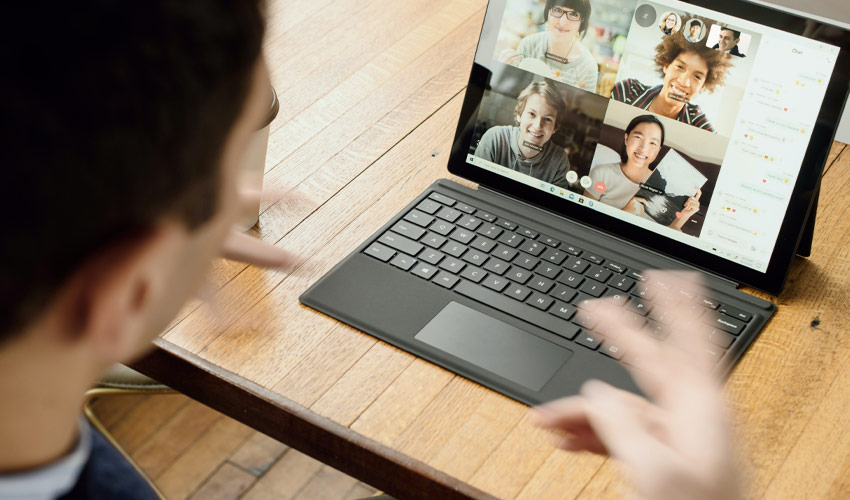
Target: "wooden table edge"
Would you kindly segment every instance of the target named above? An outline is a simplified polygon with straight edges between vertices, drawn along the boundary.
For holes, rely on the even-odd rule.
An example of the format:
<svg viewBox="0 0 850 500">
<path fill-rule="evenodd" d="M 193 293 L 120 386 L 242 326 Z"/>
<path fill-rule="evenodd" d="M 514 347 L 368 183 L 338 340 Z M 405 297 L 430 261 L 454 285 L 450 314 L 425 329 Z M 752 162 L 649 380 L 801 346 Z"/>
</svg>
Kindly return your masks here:
<svg viewBox="0 0 850 500">
<path fill-rule="evenodd" d="M 210 407 L 338 470 L 365 482 L 389 494 L 405 498 L 496 498 L 411 457 L 359 434 L 298 404 L 231 372 L 213 364 L 190 352 L 162 338 L 156 338 L 153 351 L 132 364 L 133 368 Z"/>
</svg>

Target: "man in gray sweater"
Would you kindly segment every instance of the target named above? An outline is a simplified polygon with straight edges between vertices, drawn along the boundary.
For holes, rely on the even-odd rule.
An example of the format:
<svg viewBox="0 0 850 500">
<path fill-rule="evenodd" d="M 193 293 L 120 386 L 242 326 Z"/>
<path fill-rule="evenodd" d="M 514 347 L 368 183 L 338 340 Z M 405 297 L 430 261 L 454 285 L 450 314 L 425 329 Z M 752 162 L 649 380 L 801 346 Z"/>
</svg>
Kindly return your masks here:
<svg viewBox="0 0 850 500">
<path fill-rule="evenodd" d="M 492 162 L 560 187 L 567 188 L 566 174 L 569 170 L 569 161 L 564 149 L 549 140 L 559 127 L 559 120 L 563 117 L 566 107 L 563 96 L 552 84 L 544 81 L 532 83 L 521 92 L 517 100 L 515 126 L 495 126 L 485 132 L 475 150 L 475 156 Z"/>
</svg>

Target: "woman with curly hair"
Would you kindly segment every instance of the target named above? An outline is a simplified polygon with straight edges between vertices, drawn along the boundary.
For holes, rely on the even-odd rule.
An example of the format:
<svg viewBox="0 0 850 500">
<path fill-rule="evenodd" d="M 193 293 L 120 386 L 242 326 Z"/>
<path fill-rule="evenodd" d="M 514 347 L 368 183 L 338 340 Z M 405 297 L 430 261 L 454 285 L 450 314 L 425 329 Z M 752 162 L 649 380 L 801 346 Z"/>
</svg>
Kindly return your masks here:
<svg viewBox="0 0 850 500">
<path fill-rule="evenodd" d="M 704 91 L 711 93 L 724 83 L 727 70 L 732 66 L 731 57 L 727 54 L 710 48 L 702 44 L 689 42 L 682 33 L 678 32 L 666 37 L 656 48 L 655 64 L 663 78 L 663 83 L 650 88 L 636 79 L 625 79 L 616 84 L 612 93 L 612 99 L 639 107 L 648 111 L 713 132 L 714 128 L 699 106 L 689 102 Z"/>
</svg>

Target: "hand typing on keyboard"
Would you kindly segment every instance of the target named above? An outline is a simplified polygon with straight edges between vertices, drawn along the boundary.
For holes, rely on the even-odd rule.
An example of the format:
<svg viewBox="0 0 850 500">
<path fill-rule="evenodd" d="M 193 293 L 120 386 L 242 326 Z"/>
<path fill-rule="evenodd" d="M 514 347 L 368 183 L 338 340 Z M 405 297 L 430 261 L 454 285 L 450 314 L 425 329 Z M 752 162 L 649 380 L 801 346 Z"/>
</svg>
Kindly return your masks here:
<svg viewBox="0 0 850 500">
<path fill-rule="evenodd" d="M 711 374 L 709 361 L 691 346 L 696 344 L 691 337 L 704 338 L 710 328 L 702 322 L 690 320 L 687 311 L 677 312 L 676 327 L 664 343 L 643 333 L 621 319 L 616 305 L 607 303 L 605 299 L 593 311 L 594 319 L 616 334 L 618 343 L 636 356 L 638 368 L 627 365 L 635 380 L 649 399 L 626 392 L 599 381 L 589 381 L 583 387 L 580 395 L 554 401 L 533 410 L 538 424 L 560 432 L 559 446 L 568 450 L 584 450 L 613 457 L 623 462 L 641 498 L 664 499 L 740 498 L 737 468 L 734 457 L 731 432 L 721 389 L 721 381 Z M 684 289 L 697 290 L 692 277 L 668 272 L 654 272 L 648 279 L 678 284 Z"/>
</svg>

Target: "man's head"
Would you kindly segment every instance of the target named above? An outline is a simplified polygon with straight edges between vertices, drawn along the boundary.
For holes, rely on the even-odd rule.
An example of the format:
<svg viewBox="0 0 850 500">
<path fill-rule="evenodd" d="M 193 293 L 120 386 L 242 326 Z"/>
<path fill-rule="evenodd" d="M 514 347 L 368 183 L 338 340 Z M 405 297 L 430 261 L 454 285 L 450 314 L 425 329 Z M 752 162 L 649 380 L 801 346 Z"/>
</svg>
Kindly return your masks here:
<svg viewBox="0 0 850 500">
<path fill-rule="evenodd" d="M 728 52 L 734 48 L 738 44 L 740 40 L 740 31 L 735 30 L 728 28 L 723 28 L 720 32 L 718 40 L 718 47 L 721 51 Z"/>
<path fill-rule="evenodd" d="M 12 224 L 7 228 L 0 256 L 0 298 L 6 310 L 0 321 L 0 349 L 50 316 L 70 342 L 82 335 L 120 335 L 129 331 L 133 336 L 116 340 L 107 356 L 123 358 L 136 353 L 170 318 L 199 282 L 236 214 L 235 166 L 265 110 L 258 89 L 267 78 L 259 55 L 264 26 L 258 3 L 238 0 L 194 3 L 168 1 L 112 2 L 103 0 L 52 5 L 46 18 L 38 7 L 15 7 L 6 10 L 12 20 L 0 36 L 6 76 L 0 82 L 2 93 L 4 180 L 0 206 Z"/>
<path fill-rule="evenodd" d="M 545 81 L 541 82 L 533 82 L 522 91 L 518 97 L 515 109 L 516 119 L 520 129 L 520 141 L 529 143 L 537 148 L 541 148 L 547 143 L 558 128 L 559 122 L 563 117 L 566 107 L 562 94 L 550 82 Z"/>
<path fill-rule="evenodd" d="M 713 92 L 718 86 L 722 86 L 725 80 L 726 72 L 732 65 L 730 56 L 722 52 L 712 49 L 702 44 L 689 43 L 681 33 L 675 33 L 664 38 L 656 48 L 655 64 L 664 80 L 661 97 L 670 103 L 677 102 L 683 105 L 704 91 Z"/>
<path fill-rule="evenodd" d="M 692 41 L 695 41 L 699 39 L 701 32 L 701 25 L 699 21 L 695 20 L 689 24 L 689 36 Z"/>
</svg>

